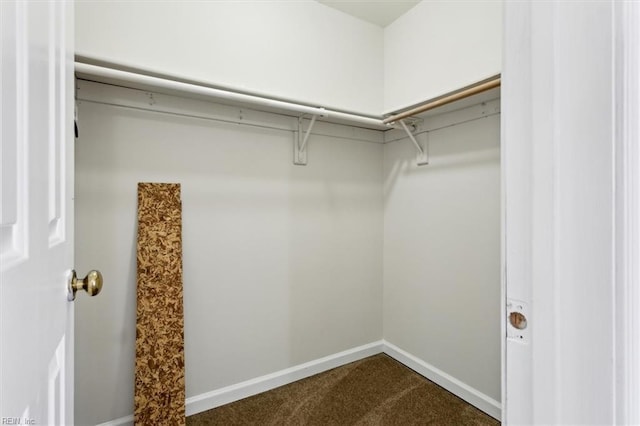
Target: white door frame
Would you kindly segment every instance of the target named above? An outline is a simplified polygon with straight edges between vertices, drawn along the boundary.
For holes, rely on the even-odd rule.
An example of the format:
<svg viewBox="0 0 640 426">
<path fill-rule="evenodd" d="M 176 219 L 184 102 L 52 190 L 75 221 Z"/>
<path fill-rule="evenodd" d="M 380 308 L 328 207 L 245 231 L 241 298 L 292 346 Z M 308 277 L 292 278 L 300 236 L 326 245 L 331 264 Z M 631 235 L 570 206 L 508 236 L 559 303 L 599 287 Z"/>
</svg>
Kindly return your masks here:
<svg viewBox="0 0 640 426">
<path fill-rule="evenodd" d="M 636 2 L 526 2 L 505 2 L 503 83 L 502 88 L 504 297 L 525 302 L 528 313 L 528 344 L 506 339 L 503 355 L 503 422 L 510 424 L 640 424 L 640 145 L 640 5 Z M 503 332 L 511 331 L 503 314 Z"/>
<path fill-rule="evenodd" d="M 636 2 L 617 2 L 615 6 L 615 68 L 616 156 L 616 199 L 616 270 L 615 277 L 616 299 L 616 388 L 616 424 L 640 424 L 640 118 L 640 4 Z"/>
</svg>

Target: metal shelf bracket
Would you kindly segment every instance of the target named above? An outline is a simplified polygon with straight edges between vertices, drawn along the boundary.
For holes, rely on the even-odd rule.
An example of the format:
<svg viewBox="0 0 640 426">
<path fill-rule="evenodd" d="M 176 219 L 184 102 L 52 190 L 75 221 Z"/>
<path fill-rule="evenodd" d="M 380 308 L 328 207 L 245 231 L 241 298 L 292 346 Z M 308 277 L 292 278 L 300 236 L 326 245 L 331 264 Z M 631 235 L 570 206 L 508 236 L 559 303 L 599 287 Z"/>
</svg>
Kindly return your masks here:
<svg viewBox="0 0 640 426">
<path fill-rule="evenodd" d="M 306 149 L 310 134 L 318 116 L 319 115 L 313 115 L 309 124 L 307 131 L 303 133 L 303 124 L 304 116 L 300 116 L 298 119 L 298 129 L 296 133 L 296 137 L 294 139 L 294 165 L 307 165 L 307 151 Z"/>
<path fill-rule="evenodd" d="M 419 142 L 416 137 L 411 131 L 406 124 L 404 120 L 399 120 L 399 122 L 409 138 L 415 146 L 417 150 L 417 166 L 426 165 L 429 163 L 428 153 L 427 138 L 426 136 Z M 427 135 L 426 131 L 424 134 Z"/>
</svg>

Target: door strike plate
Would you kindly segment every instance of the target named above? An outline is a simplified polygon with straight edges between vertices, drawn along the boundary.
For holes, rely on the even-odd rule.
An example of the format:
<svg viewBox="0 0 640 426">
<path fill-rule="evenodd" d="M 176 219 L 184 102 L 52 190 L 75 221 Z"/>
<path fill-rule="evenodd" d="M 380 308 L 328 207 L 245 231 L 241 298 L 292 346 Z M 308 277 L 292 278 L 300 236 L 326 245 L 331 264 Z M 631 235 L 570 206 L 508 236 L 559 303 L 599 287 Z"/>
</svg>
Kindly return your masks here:
<svg viewBox="0 0 640 426">
<path fill-rule="evenodd" d="M 529 343 L 530 337 L 529 310 L 528 305 L 521 301 L 513 299 L 508 299 L 506 309 L 506 328 L 507 340 L 516 341 L 523 343 Z"/>
</svg>

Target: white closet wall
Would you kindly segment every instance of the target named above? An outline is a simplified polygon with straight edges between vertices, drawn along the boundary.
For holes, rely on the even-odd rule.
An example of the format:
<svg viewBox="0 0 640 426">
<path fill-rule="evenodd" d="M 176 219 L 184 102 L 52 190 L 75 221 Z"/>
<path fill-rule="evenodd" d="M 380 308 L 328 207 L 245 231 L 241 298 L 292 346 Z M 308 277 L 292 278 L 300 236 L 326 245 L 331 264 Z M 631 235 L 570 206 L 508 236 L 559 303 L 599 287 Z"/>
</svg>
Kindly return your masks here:
<svg viewBox="0 0 640 426">
<path fill-rule="evenodd" d="M 384 32 L 384 112 L 392 112 L 436 97 L 500 73 L 502 68 L 502 1 L 425 1 L 419 3 L 387 27 Z"/>
<path fill-rule="evenodd" d="M 80 137 L 76 142 L 76 268 L 83 271 L 94 267 L 104 273 L 105 285 L 99 297 L 76 301 L 76 424 L 96 424 L 128 416 L 133 413 L 136 281 L 136 183 L 142 181 L 182 183 L 186 381 L 188 398 L 382 339 L 382 132 L 317 123 L 314 132 L 351 138 L 311 135 L 307 166 L 293 166 L 293 132 L 261 128 L 83 101 L 79 102 Z M 215 114 L 218 118 L 293 128 L 298 119 L 214 106 L 210 104 L 154 94 L 152 107 L 146 93 L 81 81 L 78 97 L 111 104 L 128 105 L 143 108 L 168 109 L 184 114 Z"/>
<path fill-rule="evenodd" d="M 335 109 L 345 109 L 368 114 L 378 114 L 382 111 L 383 61 L 383 29 L 350 16 L 312 0 L 292 1 L 255 0 L 251 1 L 206 1 L 192 2 L 170 1 L 136 1 L 116 2 L 76 1 L 76 50 L 78 54 L 166 73 L 218 85 L 228 86 Z"/>
<path fill-rule="evenodd" d="M 183 183 L 184 277 L 187 397 L 194 397 L 362 345 L 378 342 L 378 349 L 396 349 L 446 378 L 496 417 L 500 413 L 500 217 L 499 100 L 444 114 L 432 113 L 417 127 L 429 137 L 430 165 L 415 166 L 415 148 L 401 131 L 382 132 L 317 122 L 310 140 L 308 166 L 293 166 L 293 143 L 296 118 L 84 82 L 78 91 L 81 101 L 76 157 L 76 270 L 101 269 L 105 276 L 103 295 L 76 304 L 76 420 L 83 425 L 123 418 L 132 414 L 135 323 L 135 287 L 136 183 L 143 180 Z M 77 53 L 219 85 L 231 86 L 335 109 L 375 114 L 400 108 L 443 94 L 500 72 L 501 2 L 422 2 L 384 30 L 312 1 L 259 2 L 141 2 L 76 2 Z M 229 124 L 194 117 L 190 114 L 221 118 Z M 237 126 L 238 121 L 260 126 Z"/>
<path fill-rule="evenodd" d="M 419 371 L 431 374 L 437 369 L 479 392 L 478 399 L 493 399 L 488 402 L 499 410 L 500 394 L 500 246 L 500 128 L 499 99 L 459 111 L 428 117 L 420 127 L 428 132 L 418 137 L 428 138 L 429 166 L 415 166 L 415 147 L 405 139 L 384 144 L 384 339 L 420 360 L 425 369 Z M 387 138 L 391 140 L 402 134 L 390 134 Z"/>
</svg>

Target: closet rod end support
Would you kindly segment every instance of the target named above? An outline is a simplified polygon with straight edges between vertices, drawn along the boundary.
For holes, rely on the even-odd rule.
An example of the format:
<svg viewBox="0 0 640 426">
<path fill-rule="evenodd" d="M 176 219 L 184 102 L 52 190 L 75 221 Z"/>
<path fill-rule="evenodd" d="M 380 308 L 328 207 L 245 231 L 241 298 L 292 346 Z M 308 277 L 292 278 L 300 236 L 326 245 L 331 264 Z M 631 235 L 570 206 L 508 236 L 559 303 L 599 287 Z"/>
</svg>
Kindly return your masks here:
<svg viewBox="0 0 640 426">
<path fill-rule="evenodd" d="M 422 166 L 430 164 L 426 150 L 425 152 L 417 154 L 417 158 L 416 160 L 417 166 Z"/>
<path fill-rule="evenodd" d="M 428 164 L 428 156 L 427 141 L 418 141 L 416 137 L 408 127 L 404 120 L 399 120 L 400 125 L 416 148 L 417 152 L 417 165 L 419 166 Z M 414 131 L 416 130 L 415 125 L 412 125 Z M 422 134 L 424 134 L 426 139 L 426 132 Z"/>
</svg>

